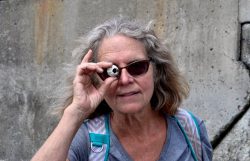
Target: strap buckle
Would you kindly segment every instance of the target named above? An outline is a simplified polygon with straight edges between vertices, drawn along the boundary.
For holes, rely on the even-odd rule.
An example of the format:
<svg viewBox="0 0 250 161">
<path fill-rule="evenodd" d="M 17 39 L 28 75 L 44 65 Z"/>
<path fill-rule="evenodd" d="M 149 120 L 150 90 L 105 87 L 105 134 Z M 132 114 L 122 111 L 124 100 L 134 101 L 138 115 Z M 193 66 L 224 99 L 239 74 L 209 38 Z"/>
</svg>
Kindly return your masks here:
<svg viewBox="0 0 250 161">
<path fill-rule="evenodd" d="M 91 150 L 95 153 L 100 153 L 104 148 L 103 144 L 99 145 L 100 144 L 95 144 L 91 143 Z"/>
</svg>

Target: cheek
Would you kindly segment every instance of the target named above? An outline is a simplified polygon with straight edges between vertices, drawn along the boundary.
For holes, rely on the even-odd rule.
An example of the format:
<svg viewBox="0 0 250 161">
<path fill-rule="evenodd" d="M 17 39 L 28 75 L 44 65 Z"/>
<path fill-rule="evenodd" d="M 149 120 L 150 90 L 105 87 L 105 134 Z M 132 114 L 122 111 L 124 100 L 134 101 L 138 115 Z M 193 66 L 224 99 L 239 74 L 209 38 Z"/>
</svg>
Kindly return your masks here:
<svg viewBox="0 0 250 161">
<path fill-rule="evenodd" d="M 152 68 L 151 69 L 147 75 L 146 76 L 145 78 L 144 76 L 144 82 L 140 84 L 144 87 L 143 88 L 148 96 L 151 97 L 153 95 L 154 87 L 154 76 Z"/>
<path fill-rule="evenodd" d="M 149 83 L 153 86 L 154 86 L 154 80 L 155 76 L 154 72 L 155 74 L 154 70 L 155 71 L 153 66 L 150 66 L 148 73 L 149 71 L 148 76 L 148 78 L 147 79 Z"/>
<path fill-rule="evenodd" d="M 154 81 L 153 77 L 151 77 L 145 80 L 148 80 L 146 82 L 148 83 L 145 83 L 145 88 L 147 88 L 148 94 L 152 96 L 153 95 L 154 87 Z"/>
</svg>

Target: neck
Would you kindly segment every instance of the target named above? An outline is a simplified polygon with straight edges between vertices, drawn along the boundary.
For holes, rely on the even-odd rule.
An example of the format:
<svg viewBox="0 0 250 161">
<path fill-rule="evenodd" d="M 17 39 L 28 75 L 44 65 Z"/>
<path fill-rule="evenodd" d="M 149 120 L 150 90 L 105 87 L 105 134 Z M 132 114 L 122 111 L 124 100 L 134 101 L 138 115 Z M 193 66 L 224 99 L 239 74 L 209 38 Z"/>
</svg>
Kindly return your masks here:
<svg viewBox="0 0 250 161">
<path fill-rule="evenodd" d="M 155 133 L 153 132 L 158 131 L 154 129 L 161 127 L 163 124 L 165 127 L 165 119 L 162 113 L 154 111 L 151 108 L 147 111 L 146 111 L 134 114 L 125 114 L 117 113 L 113 112 L 111 115 L 111 126 L 113 130 L 117 135 L 124 136 L 132 135 L 133 136 L 139 136 L 137 135 L 144 136 L 149 136 L 150 133 Z"/>
</svg>

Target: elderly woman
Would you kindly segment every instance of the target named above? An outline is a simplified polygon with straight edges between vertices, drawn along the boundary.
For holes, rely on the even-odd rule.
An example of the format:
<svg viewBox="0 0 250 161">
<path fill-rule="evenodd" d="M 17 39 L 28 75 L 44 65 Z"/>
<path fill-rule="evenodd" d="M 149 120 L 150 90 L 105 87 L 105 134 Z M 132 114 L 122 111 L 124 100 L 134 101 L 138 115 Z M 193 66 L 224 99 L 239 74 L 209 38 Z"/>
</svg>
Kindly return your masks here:
<svg viewBox="0 0 250 161">
<path fill-rule="evenodd" d="M 174 116 L 180 115 L 187 118 L 184 122 L 190 118 L 183 109 L 179 108 L 183 99 L 187 96 L 189 91 L 187 84 L 180 74 L 170 54 L 157 37 L 149 25 L 145 27 L 136 22 L 121 18 L 117 18 L 108 21 L 94 28 L 87 36 L 80 47 L 74 53 L 75 59 L 77 66 L 71 84 L 71 93 L 63 104 L 62 116 L 56 128 L 43 145 L 35 155 L 32 160 L 54 160 L 84 161 L 91 160 L 121 160 L 150 161 L 201 160 L 207 161 L 212 159 L 212 149 L 209 142 L 204 122 L 190 114 L 195 121 L 195 125 L 190 121 L 182 126 L 183 121 Z M 198 130 L 199 134 L 197 138 L 194 134 L 189 132 L 190 126 L 192 131 Z M 200 152 L 194 150 L 200 148 Z M 187 126 L 189 129 L 185 131 Z M 181 110 L 184 115 L 181 115 Z"/>
</svg>

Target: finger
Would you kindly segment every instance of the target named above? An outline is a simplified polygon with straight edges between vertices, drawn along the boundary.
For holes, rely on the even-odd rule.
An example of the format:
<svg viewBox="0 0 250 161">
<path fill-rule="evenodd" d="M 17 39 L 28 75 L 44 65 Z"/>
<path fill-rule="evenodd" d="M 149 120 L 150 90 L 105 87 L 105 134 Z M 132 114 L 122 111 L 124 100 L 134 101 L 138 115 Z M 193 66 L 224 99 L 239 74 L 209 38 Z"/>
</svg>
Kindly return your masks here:
<svg viewBox="0 0 250 161">
<path fill-rule="evenodd" d="M 98 64 L 94 63 L 83 63 L 79 65 L 78 68 L 78 74 L 80 75 L 84 74 L 88 74 L 96 72 L 100 72 L 99 73 L 103 72 L 103 70 Z"/>
<path fill-rule="evenodd" d="M 80 75 L 85 74 L 93 73 L 96 72 L 101 73 L 103 72 L 103 68 L 108 68 L 112 66 L 112 63 L 110 62 L 103 62 L 93 63 L 89 62 L 91 63 L 83 63 L 79 65 L 79 73 Z"/>
<path fill-rule="evenodd" d="M 89 49 L 87 53 L 82 60 L 81 64 L 85 62 L 89 62 L 93 56 L 93 53 L 91 49 Z"/>
<path fill-rule="evenodd" d="M 88 76 L 84 76 L 81 74 L 79 73 L 81 72 L 83 71 L 81 71 L 79 72 L 78 72 L 73 81 L 73 83 L 76 83 L 74 84 L 79 83 L 84 83 L 85 84 L 90 82 L 90 77 Z"/>
<path fill-rule="evenodd" d="M 116 77 L 110 77 L 108 78 L 100 84 L 99 88 L 98 89 L 102 97 L 104 97 L 104 96 L 106 92 L 117 79 Z"/>
<path fill-rule="evenodd" d="M 101 68 L 108 68 L 112 66 L 114 64 L 110 62 L 98 62 L 97 65 Z"/>
<path fill-rule="evenodd" d="M 95 69 L 90 68 L 92 67 L 84 66 L 78 66 L 77 71 L 77 75 L 80 76 L 86 75 L 86 76 L 91 74 L 91 73 L 95 72 Z"/>
</svg>

